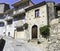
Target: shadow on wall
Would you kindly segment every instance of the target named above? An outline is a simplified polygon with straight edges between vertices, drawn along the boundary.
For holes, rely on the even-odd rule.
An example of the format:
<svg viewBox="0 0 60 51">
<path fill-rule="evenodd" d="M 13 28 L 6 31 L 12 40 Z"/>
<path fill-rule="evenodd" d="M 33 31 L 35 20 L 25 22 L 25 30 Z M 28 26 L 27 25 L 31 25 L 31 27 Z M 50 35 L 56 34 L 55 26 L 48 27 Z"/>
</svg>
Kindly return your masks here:
<svg viewBox="0 0 60 51">
<path fill-rule="evenodd" d="M 4 45 L 5 47 L 5 42 L 7 42 L 3 39 L 0 39 L 0 51 L 3 51 Z"/>
</svg>

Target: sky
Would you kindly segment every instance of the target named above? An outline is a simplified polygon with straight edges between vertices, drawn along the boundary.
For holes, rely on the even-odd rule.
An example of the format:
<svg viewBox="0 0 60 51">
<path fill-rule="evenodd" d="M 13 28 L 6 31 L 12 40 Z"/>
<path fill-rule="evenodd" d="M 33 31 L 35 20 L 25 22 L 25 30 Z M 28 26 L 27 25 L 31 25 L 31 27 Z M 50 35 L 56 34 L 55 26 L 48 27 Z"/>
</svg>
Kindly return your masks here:
<svg viewBox="0 0 60 51">
<path fill-rule="evenodd" d="M 20 0 L 0 0 L 0 3 L 5 3 L 9 4 L 12 9 L 12 6 L 11 5 L 19 1 Z M 54 1 L 56 3 L 60 3 L 60 0 L 32 0 L 33 3 L 37 4 L 43 1 Z"/>
</svg>

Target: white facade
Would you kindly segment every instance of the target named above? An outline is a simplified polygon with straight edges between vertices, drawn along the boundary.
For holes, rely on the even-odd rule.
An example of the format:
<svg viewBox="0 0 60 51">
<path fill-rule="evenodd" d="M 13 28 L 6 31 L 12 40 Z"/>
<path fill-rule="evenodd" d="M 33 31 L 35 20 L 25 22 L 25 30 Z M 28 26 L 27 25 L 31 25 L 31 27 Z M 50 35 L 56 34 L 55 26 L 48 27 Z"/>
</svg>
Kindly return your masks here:
<svg viewBox="0 0 60 51">
<path fill-rule="evenodd" d="M 0 27 L 0 35 L 5 35 L 5 28 L 4 24 L 5 26 L 5 21 L 4 20 L 0 20 L 0 24 L 1 22 Z M 3 24 L 3 25 L 2 26 L 2 24 Z"/>
</svg>

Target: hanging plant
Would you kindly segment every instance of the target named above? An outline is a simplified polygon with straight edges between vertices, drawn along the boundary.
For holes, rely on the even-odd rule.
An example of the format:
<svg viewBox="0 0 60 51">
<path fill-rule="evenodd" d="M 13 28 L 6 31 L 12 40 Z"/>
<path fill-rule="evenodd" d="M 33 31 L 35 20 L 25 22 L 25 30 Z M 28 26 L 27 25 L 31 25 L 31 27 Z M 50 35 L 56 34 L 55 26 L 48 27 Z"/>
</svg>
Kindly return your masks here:
<svg viewBox="0 0 60 51">
<path fill-rule="evenodd" d="M 23 25 L 24 29 L 28 29 L 28 24 L 26 23 Z"/>
</svg>

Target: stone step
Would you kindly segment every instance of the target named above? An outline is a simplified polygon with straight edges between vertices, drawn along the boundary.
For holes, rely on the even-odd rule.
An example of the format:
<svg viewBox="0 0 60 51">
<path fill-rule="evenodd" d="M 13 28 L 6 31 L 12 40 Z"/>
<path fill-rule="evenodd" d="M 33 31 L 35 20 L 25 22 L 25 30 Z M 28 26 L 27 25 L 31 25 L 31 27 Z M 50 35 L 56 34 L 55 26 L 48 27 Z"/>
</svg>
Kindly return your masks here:
<svg viewBox="0 0 60 51">
<path fill-rule="evenodd" d="M 33 39 L 29 41 L 33 42 L 37 42 L 39 40 L 37 39 Z"/>
<path fill-rule="evenodd" d="M 31 39 L 29 43 L 33 44 L 37 44 L 38 39 L 32 39 L 32 41 Z"/>
</svg>

